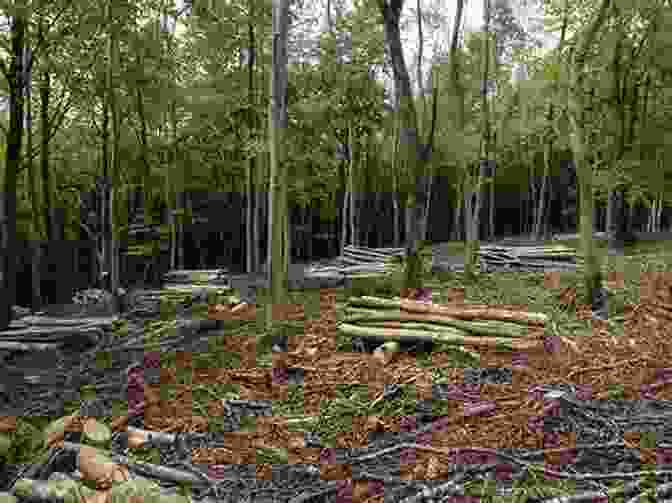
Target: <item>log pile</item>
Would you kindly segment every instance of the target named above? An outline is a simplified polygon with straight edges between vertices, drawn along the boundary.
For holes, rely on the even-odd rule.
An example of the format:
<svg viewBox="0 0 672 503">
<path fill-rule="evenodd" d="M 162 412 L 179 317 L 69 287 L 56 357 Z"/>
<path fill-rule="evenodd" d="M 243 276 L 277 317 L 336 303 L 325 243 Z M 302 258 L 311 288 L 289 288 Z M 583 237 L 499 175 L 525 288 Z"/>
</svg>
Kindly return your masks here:
<svg viewBox="0 0 672 503">
<path fill-rule="evenodd" d="M 82 350 L 95 345 L 100 341 L 106 331 L 112 331 L 114 322 L 118 320 L 116 316 L 101 318 L 84 318 L 80 317 L 66 318 L 57 318 L 46 316 L 34 315 L 25 317 L 12 321 L 7 330 L 0 331 L 0 350 L 3 354 L 4 359 L 10 356 L 12 352 L 39 351 Z"/>
<path fill-rule="evenodd" d="M 176 284 L 228 284 L 228 277 L 229 273 L 226 269 L 220 268 L 221 269 L 201 270 L 171 270 L 164 274 L 162 279 L 166 283 L 175 285 Z"/>
<path fill-rule="evenodd" d="M 385 274 L 394 269 L 394 257 L 404 257 L 404 248 L 379 248 L 357 247 L 349 245 L 344 248 L 343 255 L 324 263 L 315 266 L 311 266 L 306 269 L 306 276 L 311 277 L 336 275 L 350 278 L 372 276 Z"/>
<path fill-rule="evenodd" d="M 548 317 L 542 313 L 532 313 L 480 305 L 459 304 L 449 305 L 439 305 L 428 302 L 397 298 L 390 299 L 366 296 L 350 298 L 346 309 L 347 319 L 337 327 L 341 333 L 375 342 L 387 343 L 387 348 L 394 347 L 398 351 L 398 346 L 388 344 L 402 342 L 413 343 L 444 343 L 477 359 L 479 355 L 460 346 L 464 345 L 497 348 L 514 351 L 539 348 L 543 343 L 542 338 Z"/>
<path fill-rule="evenodd" d="M 498 268 L 538 270 L 557 270 L 561 271 L 574 270 L 581 264 L 582 259 L 573 248 L 561 245 L 547 246 L 513 246 L 491 245 L 482 245 L 479 249 L 479 258 L 481 262 L 481 266 L 487 269 Z"/>
</svg>

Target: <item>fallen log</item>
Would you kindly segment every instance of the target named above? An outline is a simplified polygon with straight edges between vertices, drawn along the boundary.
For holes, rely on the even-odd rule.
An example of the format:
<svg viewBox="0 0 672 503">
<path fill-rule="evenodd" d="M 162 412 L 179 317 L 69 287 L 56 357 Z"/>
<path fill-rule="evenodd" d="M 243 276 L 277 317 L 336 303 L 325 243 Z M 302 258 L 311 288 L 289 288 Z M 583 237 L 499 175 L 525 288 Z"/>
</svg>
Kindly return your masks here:
<svg viewBox="0 0 672 503">
<path fill-rule="evenodd" d="M 81 327 L 104 326 L 110 326 L 115 322 L 119 320 L 118 316 L 99 318 L 72 318 L 66 319 L 44 316 L 26 316 L 21 319 L 21 322 L 31 326 L 54 327 L 69 327 L 76 328 Z"/>
<path fill-rule="evenodd" d="M 498 336 L 516 338 L 523 338 L 529 336 L 531 331 L 529 326 L 523 326 L 519 324 L 492 320 L 486 322 L 466 321 L 444 316 L 438 316 L 399 312 L 379 312 L 374 314 L 368 313 L 357 316 L 347 318 L 346 322 L 351 324 L 356 323 L 363 323 L 367 325 L 378 323 L 388 323 L 398 324 L 400 329 L 405 322 L 418 322 L 426 326 L 438 326 L 439 330 L 443 326 L 452 327 L 476 334 Z"/>
<path fill-rule="evenodd" d="M 445 315 L 456 318 L 470 320 L 474 319 L 493 320 L 519 322 L 543 326 L 548 320 L 548 316 L 542 313 L 532 313 L 519 311 L 510 311 L 494 308 L 470 308 L 467 304 L 462 307 L 452 306 L 439 306 L 406 299 L 385 299 L 367 296 L 363 296 L 349 299 L 349 303 L 355 306 L 374 308 L 400 308 L 406 311 L 420 313 L 428 313 L 440 315 Z"/>
<path fill-rule="evenodd" d="M 382 261 L 390 259 L 391 255 L 386 254 L 375 251 L 369 249 L 357 248 L 350 246 L 346 246 L 344 249 L 344 254 L 348 255 L 354 258 L 360 257 L 364 260 L 378 261 Z"/>
<path fill-rule="evenodd" d="M 511 350 L 523 350 L 536 349 L 540 347 L 540 341 L 523 342 L 514 339 L 504 338 L 482 337 L 470 336 L 464 331 L 447 327 L 439 332 L 433 332 L 429 333 L 417 330 L 365 327 L 345 323 L 338 326 L 338 330 L 342 333 L 350 336 L 382 338 L 388 340 L 399 340 L 410 339 L 414 341 L 419 341 L 439 343 L 457 343 Z"/>
<path fill-rule="evenodd" d="M 83 326 L 81 327 L 50 327 L 30 328 L 0 331 L 0 341 L 39 342 L 48 342 L 65 340 L 70 337 L 87 336 L 90 334 L 100 337 L 104 334 L 100 327 L 92 326 Z"/>
<path fill-rule="evenodd" d="M 170 292 L 183 293 L 188 294 L 201 291 L 218 292 L 225 293 L 231 290 L 230 286 L 219 285 L 197 284 L 167 284 L 163 286 L 163 290 Z"/>
</svg>

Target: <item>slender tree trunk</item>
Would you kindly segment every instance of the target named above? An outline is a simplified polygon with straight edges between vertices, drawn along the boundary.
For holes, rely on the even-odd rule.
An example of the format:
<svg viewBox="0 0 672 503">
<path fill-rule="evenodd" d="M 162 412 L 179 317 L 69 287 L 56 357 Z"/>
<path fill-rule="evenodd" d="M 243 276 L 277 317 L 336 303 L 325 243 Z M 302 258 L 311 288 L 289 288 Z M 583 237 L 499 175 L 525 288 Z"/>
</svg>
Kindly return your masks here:
<svg viewBox="0 0 672 503">
<path fill-rule="evenodd" d="M 354 144 L 353 131 L 352 125 L 349 130 L 349 150 L 350 154 L 349 165 L 349 189 L 350 201 L 349 208 L 350 212 L 349 216 L 350 234 L 350 244 L 353 246 L 359 246 L 359 227 L 358 229 L 359 198 L 355 191 L 360 189 L 359 188 L 355 181 L 356 169 L 355 159 L 356 155 Z"/>
<path fill-rule="evenodd" d="M 534 232 L 535 239 L 539 240 L 541 238 L 542 230 L 542 225 L 546 209 L 547 191 L 548 180 L 550 175 L 550 158 L 552 145 L 548 142 L 547 142 L 544 149 L 544 170 L 539 199 L 539 205 L 537 210 Z"/>
<path fill-rule="evenodd" d="M 262 267 L 263 257 L 262 251 L 264 226 L 261 223 L 265 221 L 263 211 L 264 198 L 263 181 L 263 172 L 265 164 L 263 154 L 256 166 L 256 188 L 255 197 L 256 201 L 254 206 L 253 221 L 253 230 L 255 253 L 255 259 L 254 268 L 255 272 L 260 272 Z"/>
<path fill-rule="evenodd" d="M 463 186 L 464 185 L 462 180 L 460 180 L 457 185 L 456 190 L 456 206 L 454 214 L 453 225 L 451 236 L 451 241 L 458 241 L 462 240 L 462 234 L 461 229 L 463 218 L 462 214 L 463 210 L 464 193 Z M 458 171 L 462 169 L 461 167 L 458 167 Z"/>
<path fill-rule="evenodd" d="M 44 225 L 47 241 L 51 241 L 53 237 L 53 233 L 52 214 L 53 210 L 52 197 L 53 192 L 52 181 L 49 165 L 49 153 L 50 123 L 48 115 L 51 88 L 50 83 L 50 76 L 48 72 L 44 71 L 40 87 L 40 106 L 41 148 L 40 159 L 42 182 L 42 189 L 44 197 L 44 206 L 43 208 L 45 225 Z"/>
<path fill-rule="evenodd" d="M 348 242 L 348 237 L 349 215 L 351 211 L 349 207 L 351 199 L 350 196 L 350 187 L 351 183 L 350 178 L 350 169 L 347 167 L 347 175 L 343 200 L 342 212 L 341 227 L 340 254 L 343 256 L 344 248 Z M 349 166 L 349 163 L 345 165 Z"/>
<path fill-rule="evenodd" d="M 627 218 L 626 233 L 631 234 L 635 229 L 635 225 L 634 221 L 635 213 L 635 205 L 634 201 L 628 201 Z"/>
<path fill-rule="evenodd" d="M 430 212 L 429 214 L 432 195 L 433 182 L 434 178 L 433 174 L 430 174 L 429 176 L 427 197 L 425 209 L 425 218 L 422 224 L 421 238 L 422 242 L 427 241 L 428 231 L 430 220 L 429 221 Z"/>
<path fill-rule="evenodd" d="M 396 192 L 392 194 L 393 216 L 393 231 L 394 247 L 399 247 L 401 242 L 400 235 L 400 211 L 398 197 Z"/>
<path fill-rule="evenodd" d="M 493 169 L 495 170 L 492 174 L 492 182 L 489 187 L 490 196 L 489 201 L 489 232 L 488 241 L 492 242 L 495 238 L 495 184 L 495 180 L 496 164 L 493 163 Z"/>
<path fill-rule="evenodd" d="M 4 180 L 3 179 L 2 209 L 0 220 L 3 224 L 2 229 L 2 290 L 0 297 L 0 330 L 7 328 L 11 322 L 12 308 L 16 300 L 16 251 L 17 247 L 16 238 L 17 180 L 21 162 L 21 150 L 23 123 L 23 78 L 24 74 L 23 63 L 24 38 L 26 27 L 25 11 L 19 10 L 12 19 L 11 32 L 11 46 L 12 52 L 8 80 L 10 96 L 9 101 L 10 114 L 8 127 Z"/>
<path fill-rule="evenodd" d="M 413 100 L 409 74 L 404 60 L 399 23 L 403 1 L 399 0 L 386 1 L 378 0 L 379 10 L 382 16 L 386 41 L 391 59 L 394 77 L 396 94 L 399 98 L 400 138 L 400 147 L 401 172 L 405 178 L 404 190 L 407 207 L 412 208 L 414 224 L 408 229 L 405 250 L 406 264 L 404 288 L 409 289 L 422 287 L 422 263 L 419 253 L 420 244 L 419 223 L 425 217 L 424 213 L 427 190 L 426 161 L 422 158 L 418 134 L 417 115 Z"/>
<path fill-rule="evenodd" d="M 399 107 L 398 92 L 396 95 L 394 126 L 394 143 L 393 148 L 392 171 L 393 195 L 392 193 L 393 215 L 393 221 L 394 247 L 401 247 L 401 241 L 400 216 L 399 193 L 399 160 L 400 124 L 398 111 Z"/>
<path fill-rule="evenodd" d="M 592 166 L 587 159 L 587 149 L 584 116 L 585 111 L 584 82 L 585 77 L 583 73 L 587 56 L 598 30 L 605 21 L 611 0 L 603 0 L 594 21 L 589 25 L 581 38 L 580 46 L 573 53 L 571 65 L 566 68 L 569 73 L 571 85 L 568 97 L 568 116 L 571 130 L 570 141 L 577 169 L 577 174 L 579 186 L 580 214 L 580 229 L 583 255 L 585 264 L 584 271 L 584 278 L 586 296 L 585 303 L 593 306 L 601 286 L 601 271 L 595 249 L 593 235 L 593 208 L 594 200 L 593 193 Z"/>
<path fill-rule="evenodd" d="M 170 230 L 170 269 L 174 271 L 177 267 L 177 250 L 178 246 L 177 237 L 177 227 L 176 216 L 174 210 L 170 208 L 171 201 L 176 201 L 177 196 L 173 197 L 173 190 L 167 174 L 164 179 L 165 189 L 164 187 L 166 203 L 168 206 L 167 210 L 168 218 L 168 223 Z"/>
<path fill-rule="evenodd" d="M 490 130 L 489 107 L 487 96 L 487 86 L 489 75 L 489 52 L 490 4 L 489 0 L 484 0 L 485 34 L 483 49 L 483 73 L 481 93 L 482 119 L 482 144 L 481 159 L 479 163 L 477 180 L 472 189 L 476 198 L 474 212 L 467 211 L 467 244 L 465 254 L 465 276 L 468 282 L 475 278 L 475 272 L 474 268 L 478 259 L 480 218 L 483 196 L 482 185 L 488 173 L 486 172 L 489 165 L 490 145 Z"/>
<path fill-rule="evenodd" d="M 255 183 L 256 160 L 253 156 L 249 158 L 248 165 L 247 179 L 248 183 L 248 191 L 246 214 L 246 238 L 247 260 L 246 264 L 248 273 L 252 273 L 258 271 L 258 249 L 255 242 L 255 231 L 254 216 L 256 211 L 255 206 Z M 254 26 L 254 12 L 255 2 L 251 0 L 248 3 L 249 14 L 248 21 L 248 28 L 249 46 L 247 50 L 248 88 L 248 99 L 250 107 L 250 112 L 248 118 L 248 126 L 251 131 L 255 128 L 254 114 L 252 106 L 255 102 L 254 95 L 254 67 L 256 55 L 256 50 Z"/>
<path fill-rule="evenodd" d="M 186 209 L 186 189 L 184 181 L 184 174 L 180 174 L 180 184 L 174 188 L 175 204 L 174 220 L 175 232 L 175 259 L 177 269 L 185 269 L 185 255 L 184 251 L 185 237 L 185 218 L 184 214 Z M 171 169 L 175 170 L 177 168 L 176 164 L 177 160 L 177 128 L 176 105 L 173 101 L 171 108 L 171 142 L 172 146 L 171 163 Z"/>
<path fill-rule="evenodd" d="M 457 119 L 455 122 L 456 129 L 460 132 L 464 131 L 465 121 L 465 107 L 464 90 L 459 80 L 459 68 L 457 52 L 459 40 L 459 33 L 462 20 L 464 5 L 464 0 L 458 0 L 457 4 L 452 33 L 450 51 L 450 86 L 454 99 L 453 103 L 454 107 L 457 112 Z M 463 159 L 459 159 L 457 167 L 458 176 L 457 191 L 457 204 L 453 229 L 453 240 L 457 240 L 461 239 L 460 224 L 462 217 L 462 198 L 465 190 L 464 179 L 466 172 Z"/>
<path fill-rule="evenodd" d="M 286 96 L 288 79 L 287 66 L 287 43 L 289 28 L 289 1 L 279 0 L 273 4 L 273 27 L 271 95 L 269 114 L 270 166 L 269 209 L 269 235 L 268 262 L 272 300 L 273 305 L 283 303 L 286 290 L 286 260 L 283 260 L 283 246 L 287 229 L 286 208 L 286 185 L 284 163 L 283 141 L 287 124 L 287 107 Z M 272 309 L 267 309 L 266 325 L 269 329 L 273 326 Z"/>
<path fill-rule="evenodd" d="M 26 160 L 28 164 L 28 169 L 27 173 L 32 213 L 31 266 L 31 308 L 33 312 L 39 311 L 42 306 L 41 279 L 41 242 L 43 238 L 41 227 L 41 219 L 39 193 L 37 187 L 37 174 L 32 157 L 33 144 L 31 94 L 32 96 L 32 81 L 31 74 L 27 70 L 25 85 L 26 129 L 27 136 L 26 149 Z M 29 46 L 24 49 L 24 68 L 31 66 L 30 61 L 32 56 Z"/>
<path fill-rule="evenodd" d="M 248 161 L 246 173 L 246 179 L 247 191 L 245 215 L 246 219 L 245 227 L 246 243 L 246 270 L 249 275 L 254 272 L 255 255 L 253 229 L 254 199 L 254 186 L 253 182 L 254 160 L 250 159 Z"/>
<path fill-rule="evenodd" d="M 115 298 L 120 284 L 119 239 L 119 227 L 117 215 L 115 211 L 116 207 L 117 191 L 121 191 L 120 183 L 120 120 L 115 91 L 113 87 L 112 76 L 113 68 L 118 67 L 118 45 L 116 32 L 112 24 L 112 5 L 110 2 L 109 7 L 110 32 L 109 61 L 109 101 L 112 123 L 112 147 L 111 168 L 112 168 L 109 205 L 110 229 L 110 270 L 110 291 Z M 120 306 L 116 305 L 115 310 Z"/>
<path fill-rule="evenodd" d="M 614 216 L 615 206 L 614 201 L 615 189 L 613 189 L 608 192 L 605 220 L 605 233 L 607 234 L 607 238 L 611 240 L 611 237 L 614 232 L 614 223 L 613 225 L 615 214 Z"/>
</svg>

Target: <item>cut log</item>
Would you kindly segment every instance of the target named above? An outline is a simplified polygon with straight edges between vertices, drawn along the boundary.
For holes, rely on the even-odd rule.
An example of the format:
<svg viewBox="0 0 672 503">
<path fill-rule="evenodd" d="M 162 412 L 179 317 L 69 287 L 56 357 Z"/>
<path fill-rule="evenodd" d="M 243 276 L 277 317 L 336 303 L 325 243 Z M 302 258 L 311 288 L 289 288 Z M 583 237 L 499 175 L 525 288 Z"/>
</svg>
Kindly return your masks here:
<svg viewBox="0 0 672 503">
<path fill-rule="evenodd" d="M 397 324 L 397 328 L 403 328 L 404 322 L 417 322 L 426 326 L 433 324 L 438 325 L 438 330 L 443 326 L 454 327 L 475 334 L 504 337 L 521 338 L 529 336 L 531 331 L 529 327 L 523 326 L 519 324 L 492 320 L 484 322 L 465 321 L 445 316 L 427 315 L 399 312 L 378 312 L 374 314 L 368 313 L 364 313 L 348 318 L 346 323 L 370 324 L 391 322 Z"/>
<path fill-rule="evenodd" d="M 0 331 L 0 342 L 7 342 L 13 341 L 20 342 L 34 342 L 39 343 L 66 342 L 70 339 L 74 339 L 83 337 L 97 340 L 98 338 L 103 336 L 103 332 L 100 327 L 92 326 L 84 326 L 80 327 L 33 327 L 22 329 Z"/>
<path fill-rule="evenodd" d="M 528 323 L 528 324 L 543 325 L 548 321 L 548 316 L 542 313 L 534 313 L 510 311 L 494 308 L 470 308 L 467 304 L 463 307 L 447 306 L 438 306 L 406 299 L 392 300 L 394 299 L 383 299 L 375 297 L 364 296 L 349 299 L 350 305 L 374 308 L 400 308 L 408 312 L 427 313 L 450 316 L 460 319 L 474 319 L 493 320 Z"/>
<path fill-rule="evenodd" d="M 540 346 L 540 341 L 533 341 L 525 342 L 507 338 L 483 337 L 477 337 L 466 335 L 466 332 L 446 327 L 442 332 L 433 332 L 429 333 L 417 330 L 412 330 L 385 328 L 363 327 L 347 324 L 342 324 L 337 328 L 341 333 L 352 336 L 365 337 L 382 338 L 386 340 L 400 340 L 409 339 L 420 341 L 439 343 L 457 343 L 488 347 L 494 347 L 509 350 L 521 350 L 538 349 Z"/>
</svg>

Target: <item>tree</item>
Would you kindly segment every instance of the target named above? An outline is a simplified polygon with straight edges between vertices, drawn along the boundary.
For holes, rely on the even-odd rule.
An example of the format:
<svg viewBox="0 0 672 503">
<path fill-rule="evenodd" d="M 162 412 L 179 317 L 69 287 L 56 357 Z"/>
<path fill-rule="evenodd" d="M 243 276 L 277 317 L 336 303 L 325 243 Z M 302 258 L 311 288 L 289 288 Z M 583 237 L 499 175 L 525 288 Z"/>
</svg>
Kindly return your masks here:
<svg viewBox="0 0 672 503">
<path fill-rule="evenodd" d="M 24 39 L 28 17 L 28 8 L 24 2 L 16 2 L 13 7 L 11 19 L 11 52 L 9 70 L 3 61 L 1 68 L 8 82 L 10 93 L 9 102 L 10 112 L 9 127 L 7 138 L 6 157 L 2 199 L 2 237 L 2 290 L 3 294 L 0 299 L 0 330 L 7 328 L 11 322 L 12 310 L 16 297 L 16 228 L 17 186 L 18 171 L 21 166 L 22 158 L 23 111 L 24 103 L 23 91 L 24 87 Z"/>
<path fill-rule="evenodd" d="M 593 212 L 594 204 L 592 174 L 593 167 L 587 160 L 587 138 L 585 122 L 585 98 L 586 70 L 588 53 L 600 28 L 606 21 L 611 0 L 602 0 L 596 15 L 581 35 L 576 46 L 572 49 L 572 53 L 568 63 L 565 68 L 568 77 L 569 87 L 567 106 L 567 115 L 570 126 L 570 141 L 576 166 L 579 185 L 580 205 L 580 226 L 581 244 L 584 261 L 584 281 L 586 292 L 586 303 L 591 306 L 599 295 L 602 281 L 600 267 L 596 253 L 593 236 Z"/>
<path fill-rule="evenodd" d="M 270 279 L 272 306 L 281 304 L 287 288 L 286 281 L 287 275 L 285 251 L 287 224 L 286 184 L 283 151 L 283 140 L 288 121 L 287 110 L 287 88 L 288 84 L 287 61 L 288 57 L 287 46 L 289 27 L 289 0 L 273 0 L 273 40 L 271 90 L 271 98 L 269 106 L 269 146 L 271 162 L 270 167 L 269 214 L 268 272 Z M 266 322 L 270 329 L 272 321 L 272 309 L 268 308 Z"/>
<path fill-rule="evenodd" d="M 378 0 L 379 9 L 382 16 L 393 73 L 396 93 L 399 99 L 400 142 L 399 157 L 402 172 L 405 176 L 403 193 L 406 197 L 406 211 L 410 217 L 405 220 L 411 224 L 407 230 L 405 251 L 406 257 L 406 268 L 404 286 L 409 289 L 422 287 L 422 262 L 419 252 L 422 224 L 425 214 L 428 184 L 427 169 L 427 154 L 421 146 L 418 136 L 417 115 L 413 99 L 409 74 L 404 60 L 400 34 L 400 17 L 403 6 L 403 0 Z"/>
</svg>

